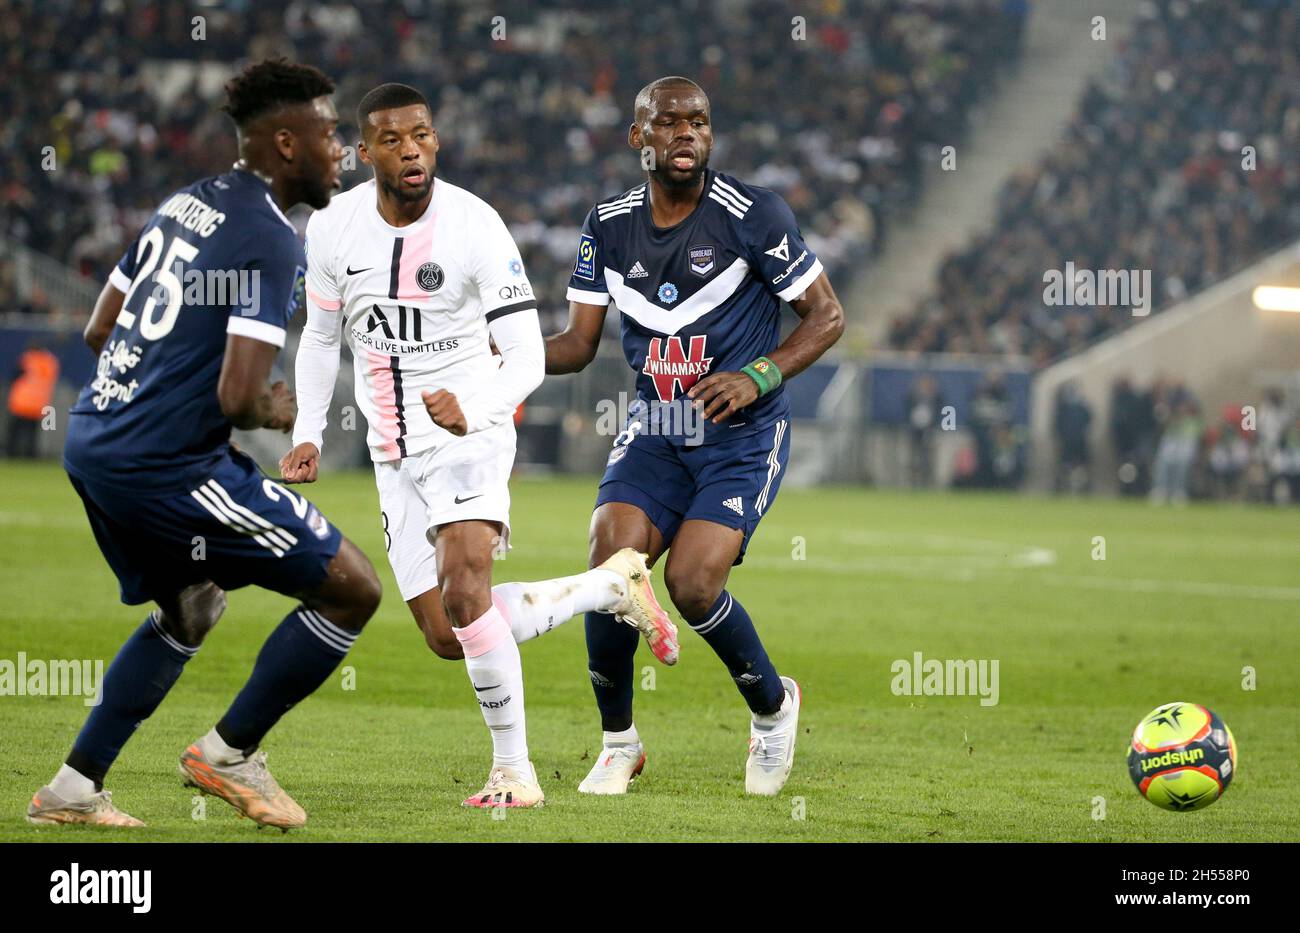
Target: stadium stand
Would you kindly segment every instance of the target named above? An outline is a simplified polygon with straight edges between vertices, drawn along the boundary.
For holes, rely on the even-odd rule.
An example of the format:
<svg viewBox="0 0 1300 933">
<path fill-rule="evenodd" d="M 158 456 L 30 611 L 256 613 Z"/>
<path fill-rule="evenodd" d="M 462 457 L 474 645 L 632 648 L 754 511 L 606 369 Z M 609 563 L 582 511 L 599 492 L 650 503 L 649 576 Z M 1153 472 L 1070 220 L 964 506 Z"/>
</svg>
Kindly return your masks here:
<svg viewBox="0 0 1300 933">
<path fill-rule="evenodd" d="M 201 175 L 225 170 L 235 156 L 227 121 L 215 108 L 223 76 L 241 60 L 280 54 L 317 64 L 337 79 L 342 117 L 368 88 L 388 79 L 410 83 L 430 94 L 442 134 L 441 173 L 490 200 L 511 226 L 555 326 L 566 316 L 563 294 L 579 225 L 592 203 L 632 185 L 637 168 L 624 143 L 632 96 L 651 77 L 677 72 L 693 76 L 713 93 L 718 139 L 713 163 L 786 196 L 831 274 L 859 268 L 885 237 L 890 217 L 917 197 L 924 147 L 961 138 L 974 104 L 1017 56 L 1026 5 L 989 0 L 952 4 L 856 0 L 828 5 L 803 25 L 807 39 L 790 41 L 801 24 L 779 0 L 698 3 L 683 30 L 680 10 L 628 5 L 577 14 L 558 2 L 501 2 L 488 12 L 471 2 L 386 2 L 357 5 L 230 3 L 194 8 L 168 2 L 0 1 L 0 22 L 8 37 L 1 105 L 6 113 L 0 233 L 74 266 L 99 283 L 153 208 L 171 190 Z M 685 39 L 616 57 L 603 38 L 608 35 L 662 33 Z M 359 162 L 344 184 L 366 178 Z"/>
<path fill-rule="evenodd" d="M 1152 270 L 1155 310 L 1211 285 L 1300 234 L 1300 12 L 1288 0 L 1242 0 L 1233 4 L 1153 0 L 1143 3 L 1133 33 L 1106 76 L 1088 87 L 1067 130 L 1044 161 L 1017 174 L 1001 193 L 996 218 L 988 230 L 942 265 L 933 294 L 892 326 L 889 345 L 905 351 L 1024 355 L 1038 367 L 1141 320 L 1123 306 L 1049 307 L 1044 304 L 1044 273 L 1072 259 L 1076 269 Z"/>
</svg>

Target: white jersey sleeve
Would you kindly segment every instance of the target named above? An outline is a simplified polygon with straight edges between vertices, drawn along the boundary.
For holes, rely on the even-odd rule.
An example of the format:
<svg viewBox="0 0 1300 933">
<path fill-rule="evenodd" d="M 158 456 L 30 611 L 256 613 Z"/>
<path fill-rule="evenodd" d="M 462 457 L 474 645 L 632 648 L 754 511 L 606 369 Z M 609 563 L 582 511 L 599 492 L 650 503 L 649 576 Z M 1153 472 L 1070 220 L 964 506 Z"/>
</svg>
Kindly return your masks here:
<svg viewBox="0 0 1300 933">
<path fill-rule="evenodd" d="M 481 246 L 474 252 L 470 270 L 478 289 L 482 308 L 489 332 L 502 357 L 501 365 L 489 380 L 467 397 L 459 400 L 470 434 L 510 420 L 517 407 L 543 380 L 545 356 L 535 298 L 516 245 L 504 222 L 496 211 L 485 205 L 480 232 Z"/>
<path fill-rule="evenodd" d="M 298 409 L 292 436 L 294 446 L 309 442 L 321 450 L 328 411 L 338 374 L 341 342 L 341 298 L 331 261 L 332 245 L 325 231 L 322 214 L 318 211 L 309 219 L 307 227 L 308 265 L 306 280 L 306 299 L 307 317 L 295 362 L 295 391 Z"/>
</svg>

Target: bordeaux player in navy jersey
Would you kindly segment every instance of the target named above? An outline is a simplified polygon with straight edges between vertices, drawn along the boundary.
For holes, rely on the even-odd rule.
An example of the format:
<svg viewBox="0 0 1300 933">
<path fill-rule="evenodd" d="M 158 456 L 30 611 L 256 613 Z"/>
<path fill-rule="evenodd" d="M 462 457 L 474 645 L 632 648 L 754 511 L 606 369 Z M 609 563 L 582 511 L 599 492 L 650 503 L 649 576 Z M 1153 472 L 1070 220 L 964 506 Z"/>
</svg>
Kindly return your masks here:
<svg viewBox="0 0 1300 933">
<path fill-rule="evenodd" d="M 591 523 L 590 558 L 593 567 L 624 546 L 648 553 L 652 563 L 667 550 L 665 578 L 674 605 L 725 664 L 753 715 L 745 784 L 748 792 L 774 796 L 784 785 L 793 761 L 801 694 L 794 679 L 778 675 L 745 608 L 725 589 L 731 567 L 741 562 L 748 541 L 777 494 L 790 448 L 788 404 L 781 384 L 817 360 L 842 334 L 844 311 L 782 197 L 708 168 L 712 139 L 709 102 L 702 88 L 685 77 L 665 77 L 648 84 L 638 95 L 627 142 L 648 161 L 647 182 L 595 206 L 584 223 L 568 294 L 571 318 L 566 330 L 546 340 L 547 373 L 578 372 L 594 358 L 610 302 L 619 307 L 624 355 L 637 374 L 637 397 L 607 463 Z M 631 717 L 636 633 L 599 612 L 586 616 L 590 674 L 604 732 L 603 751 L 579 790 L 599 794 L 622 794 L 644 765 L 645 753 Z M 789 302 L 802 320 L 783 342 L 779 330 L 781 301 Z"/>
<path fill-rule="evenodd" d="M 97 371 L 72 408 L 63 460 L 105 558 L 118 578 L 124 604 L 158 604 L 119 651 L 104 677 L 101 695 L 55 778 L 32 797 L 27 819 L 36 823 L 144 824 L 115 807 L 102 782 L 128 738 L 161 702 L 226 608 L 226 591 L 253 584 L 300 600 L 263 645 L 248 681 L 215 727 L 183 752 L 179 766 L 184 782 L 226 800 L 261 826 L 301 827 L 307 816 L 269 773 L 258 744 L 283 714 L 314 691 L 333 672 L 380 601 L 380 583 L 369 561 L 310 502 L 264 476 L 253 460 L 229 444 L 230 428 L 291 430 L 296 403 L 283 382 L 267 383 L 289 319 L 300 303 L 306 262 L 302 245 L 283 211 L 300 202 L 322 209 L 339 183 L 340 145 L 330 79 L 316 69 L 279 60 L 252 65 L 228 84 L 226 110 L 236 123 L 240 158 L 232 171 L 194 183 L 164 200 L 110 276 L 85 331 L 86 341 L 99 356 Z"/>
</svg>

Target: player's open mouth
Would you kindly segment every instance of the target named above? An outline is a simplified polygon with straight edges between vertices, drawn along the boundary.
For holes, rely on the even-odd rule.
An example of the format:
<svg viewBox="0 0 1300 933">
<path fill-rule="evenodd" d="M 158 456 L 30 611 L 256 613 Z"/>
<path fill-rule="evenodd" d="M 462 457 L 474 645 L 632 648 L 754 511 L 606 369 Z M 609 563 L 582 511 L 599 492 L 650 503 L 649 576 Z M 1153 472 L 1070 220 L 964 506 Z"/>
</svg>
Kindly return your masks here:
<svg viewBox="0 0 1300 933">
<path fill-rule="evenodd" d="M 403 183 L 413 186 L 417 186 L 423 183 L 426 178 L 426 172 L 421 168 L 415 167 L 405 171 L 401 176 Z"/>
<path fill-rule="evenodd" d="M 695 157 L 691 152 L 683 151 L 671 155 L 669 161 L 672 166 L 680 170 L 690 170 L 696 163 Z"/>
</svg>

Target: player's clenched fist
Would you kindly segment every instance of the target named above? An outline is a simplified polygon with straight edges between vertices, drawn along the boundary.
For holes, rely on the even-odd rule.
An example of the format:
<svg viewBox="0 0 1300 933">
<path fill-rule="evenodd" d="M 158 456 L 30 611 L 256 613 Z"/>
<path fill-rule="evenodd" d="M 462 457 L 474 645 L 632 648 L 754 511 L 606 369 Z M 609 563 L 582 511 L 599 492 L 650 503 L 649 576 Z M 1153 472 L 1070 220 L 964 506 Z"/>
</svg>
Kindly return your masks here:
<svg viewBox="0 0 1300 933">
<path fill-rule="evenodd" d="M 464 436 L 467 431 L 467 423 L 455 394 L 441 389 L 434 392 L 422 391 L 422 397 L 428 412 L 435 424 L 457 436 Z"/>
<path fill-rule="evenodd" d="M 297 445 L 282 458 L 279 464 L 282 479 L 288 483 L 308 483 L 315 482 L 318 476 L 318 470 L 320 451 L 314 443 L 305 442 Z"/>
<path fill-rule="evenodd" d="M 759 394 L 757 385 L 751 377 L 742 372 L 719 372 L 707 376 L 691 388 L 688 393 L 696 409 L 701 411 L 704 418 L 718 424 L 735 412 L 746 407 L 757 399 Z"/>
</svg>

